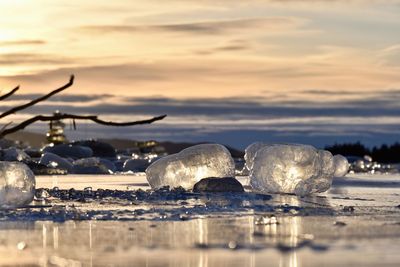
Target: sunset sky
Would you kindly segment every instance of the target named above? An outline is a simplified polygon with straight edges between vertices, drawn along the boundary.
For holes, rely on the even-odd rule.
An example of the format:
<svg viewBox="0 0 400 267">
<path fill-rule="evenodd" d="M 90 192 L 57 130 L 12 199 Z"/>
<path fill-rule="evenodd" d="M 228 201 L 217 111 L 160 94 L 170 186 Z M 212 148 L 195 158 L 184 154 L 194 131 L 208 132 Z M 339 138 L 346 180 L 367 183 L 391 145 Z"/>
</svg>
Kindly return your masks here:
<svg viewBox="0 0 400 267">
<path fill-rule="evenodd" d="M 148 0 L 144 1 L 112 0 L 83 1 L 73 0 L 0 0 L 0 89 L 3 94 L 20 83 L 20 94 L 4 104 L 2 109 L 50 90 L 67 82 L 70 74 L 76 74 L 76 84 L 66 92 L 47 103 L 21 114 L 48 113 L 57 108 L 64 112 L 97 113 L 106 118 L 126 120 L 167 113 L 168 119 L 156 125 L 127 129 L 124 137 L 135 139 L 157 139 L 180 141 L 206 141 L 225 142 L 237 147 L 243 147 L 252 140 L 306 142 L 320 146 L 338 141 L 363 141 L 369 145 L 396 141 L 400 130 L 400 1 L 396 0 L 209 0 Z M 99 127 L 86 126 L 102 137 L 113 134 L 114 129 L 92 130 Z M 32 130 L 42 131 L 33 125 Z"/>
</svg>

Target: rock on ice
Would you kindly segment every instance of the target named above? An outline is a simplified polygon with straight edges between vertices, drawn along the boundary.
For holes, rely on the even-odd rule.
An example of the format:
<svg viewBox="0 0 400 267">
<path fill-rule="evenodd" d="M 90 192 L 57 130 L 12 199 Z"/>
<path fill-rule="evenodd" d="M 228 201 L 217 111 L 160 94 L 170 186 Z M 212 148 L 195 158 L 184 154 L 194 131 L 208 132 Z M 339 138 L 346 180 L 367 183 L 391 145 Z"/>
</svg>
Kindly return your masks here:
<svg viewBox="0 0 400 267">
<path fill-rule="evenodd" d="M 181 186 L 186 189 L 190 190 L 199 181 L 204 178 L 213 177 L 233 177 L 235 173 L 235 165 L 230 153 L 224 146 L 216 144 L 202 144 L 187 148 L 176 154 L 169 155 L 158 160 L 151 164 L 146 170 L 146 176 L 150 186 L 154 189 L 169 185 L 172 188 Z"/>
<path fill-rule="evenodd" d="M 29 204 L 33 200 L 35 189 L 35 177 L 31 170 L 25 164 L 16 162 L 0 162 L 0 208 L 10 208 L 17 207 Z"/>
<path fill-rule="evenodd" d="M 344 156 L 340 155 L 335 155 L 333 158 L 333 159 L 335 166 L 335 171 L 334 176 L 336 177 L 340 177 L 344 176 L 348 173 L 349 169 L 349 165 L 348 161 Z"/>
<path fill-rule="evenodd" d="M 253 188 L 260 191 L 282 193 L 294 193 L 301 196 L 307 195 L 313 193 L 327 191 L 331 185 L 332 179 L 335 172 L 335 166 L 332 154 L 328 151 L 318 150 L 311 146 L 306 145 L 288 144 L 275 144 L 266 146 L 258 150 L 256 153 L 250 174 L 250 183 Z"/>
</svg>

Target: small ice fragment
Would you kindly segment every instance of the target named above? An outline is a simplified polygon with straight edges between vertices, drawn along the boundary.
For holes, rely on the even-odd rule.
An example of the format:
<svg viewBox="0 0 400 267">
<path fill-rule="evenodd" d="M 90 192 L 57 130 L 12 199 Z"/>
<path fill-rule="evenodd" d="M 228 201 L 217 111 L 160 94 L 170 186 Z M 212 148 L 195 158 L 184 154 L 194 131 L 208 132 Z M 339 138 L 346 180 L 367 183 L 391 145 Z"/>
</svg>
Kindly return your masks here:
<svg viewBox="0 0 400 267">
<path fill-rule="evenodd" d="M 364 158 L 364 161 L 371 163 L 373 161 L 372 157 L 368 155 L 364 155 L 363 160 Z"/>
<path fill-rule="evenodd" d="M 0 208 L 12 208 L 27 205 L 33 200 L 35 191 L 35 177 L 31 170 L 25 164 L 16 162 L 0 162 Z"/>
<path fill-rule="evenodd" d="M 17 244 L 17 249 L 20 250 L 24 250 L 27 246 L 28 245 L 24 242 L 22 241 Z"/>
<path fill-rule="evenodd" d="M 160 188 L 164 186 L 169 186 L 173 188 L 181 186 L 190 191 L 197 182 L 204 178 L 213 177 L 217 177 L 221 178 L 226 177 L 234 177 L 235 171 L 234 161 L 229 152 L 224 146 L 216 144 L 202 144 L 187 148 L 176 154 L 174 154 L 161 158 L 150 165 L 146 170 L 146 176 L 150 186 L 154 189 Z"/>
<path fill-rule="evenodd" d="M 348 172 L 349 168 L 349 164 L 347 159 L 344 156 L 340 155 L 335 155 L 333 158 L 334 163 L 335 167 L 335 171 L 334 176 L 337 177 L 341 177 L 345 176 Z"/>
<path fill-rule="evenodd" d="M 233 249 L 232 250 L 236 249 L 238 245 L 237 242 L 233 241 L 230 241 L 228 244 L 229 249 Z"/>
<path fill-rule="evenodd" d="M 329 151 L 318 150 L 313 147 L 308 145 L 290 144 L 276 144 L 264 147 L 257 151 L 250 174 L 250 183 L 253 188 L 259 191 L 281 193 L 293 193 L 302 196 L 318 192 L 324 192 L 330 188 L 335 168 L 332 155 Z"/>
</svg>

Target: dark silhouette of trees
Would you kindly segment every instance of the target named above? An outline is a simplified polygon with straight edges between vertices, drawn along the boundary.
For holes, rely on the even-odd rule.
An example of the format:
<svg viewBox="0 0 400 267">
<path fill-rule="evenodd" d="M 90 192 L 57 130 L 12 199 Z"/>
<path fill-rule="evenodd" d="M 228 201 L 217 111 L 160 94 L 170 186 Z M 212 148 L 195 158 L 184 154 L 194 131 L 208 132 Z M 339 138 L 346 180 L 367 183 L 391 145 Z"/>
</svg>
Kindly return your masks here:
<svg viewBox="0 0 400 267">
<path fill-rule="evenodd" d="M 400 144 L 396 143 L 389 145 L 384 144 L 379 147 L 374 147 L 370 149 L 366 147 L 359 142 L 351 144 L 352 143 L 338 144 L 331 146 L 324 147 L 325 149 L 330 151 L 333 154 L 341 154 L 345 156 L 355 156 L 362 157 L 365 155 L 371 156 L 373 160 L 382 163 L 400 163 Z"/>
</svg>

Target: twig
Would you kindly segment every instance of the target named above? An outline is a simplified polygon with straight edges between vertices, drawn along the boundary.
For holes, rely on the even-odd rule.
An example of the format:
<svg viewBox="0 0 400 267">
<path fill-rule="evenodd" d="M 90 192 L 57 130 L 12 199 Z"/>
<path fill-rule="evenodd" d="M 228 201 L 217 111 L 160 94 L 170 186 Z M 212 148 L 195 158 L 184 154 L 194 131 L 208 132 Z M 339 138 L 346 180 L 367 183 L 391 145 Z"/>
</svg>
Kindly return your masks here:
<svg viewBox="0 0 400 267">
<path fill-rule="evenodd" d="M 150 119 L 136 121 L 128 122 L 121 122 L 105 121 L 100 119 L 94 115 L 86 115 L 64 114 L 57 114 L 49 116 L 38 115 L 26 120 L 15 126 L 11 128 L 3 130 L 0 134 L 0 138 L 23 129 L 29 125 L 35 122 L 40 121 L 50 121 L 64 119 L 86 120 L 90 120 L 98 124 L 110 126 L 130 126 L 144 124 L 149 124 L 156 121 L 164 119 L 167 115 L 158 116 Z"/>
<path fill-rule="evenodd" d="M 71 75 L 69 82 L 61 87 L 43 96 L 33 100 L 27 103 L 13 108 L 4 112 L 5 113 L 0 114 L 0 119 L 16 112 L 27 108 L 47 99 L 52 96 L 66 89 L 72 85 L 74 80 L 74 75 Z"/>
<path fill-rule="evenodd" d="M 0 132 L 1 133 L 10 125 L 13 123 L 12 121 L 7 123 L 1 127 Z"/>
<path fill-rule="evenodd" d="M 1 101 L 9 97 L 15 93 L 15 92 L 19 90 L 19 86 L 16 87 L 9 92 L 1 96 L 0 97 L 0 101 Z"/>
</svg>

